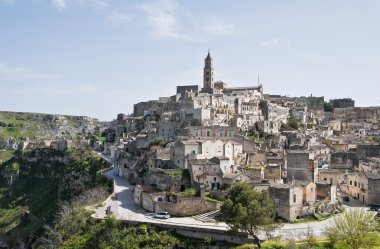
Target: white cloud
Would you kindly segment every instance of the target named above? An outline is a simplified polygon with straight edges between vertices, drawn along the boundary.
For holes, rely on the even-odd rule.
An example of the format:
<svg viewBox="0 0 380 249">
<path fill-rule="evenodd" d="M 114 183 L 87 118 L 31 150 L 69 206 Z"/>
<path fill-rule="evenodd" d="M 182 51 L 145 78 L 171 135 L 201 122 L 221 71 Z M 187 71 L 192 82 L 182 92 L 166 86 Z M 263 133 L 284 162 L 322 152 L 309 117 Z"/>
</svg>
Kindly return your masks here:
<svg viewBox="0 0 380 249">
<path fill-rule="evenodd" d="M 12 67 L 4 63 L 0 63 L 0 80 L 14 81 L 31 80 L 47 80 L 54 79 L 59 77 L 59 75 L 54 74 L 44 73 L 38 72 L 32 69 L 23 67 Z"/>
<path fill-rule="evenodd" d="M 208 33 L 215 35 L 232 35 L 237 34 L 237 31 L 234 24 L 226 22 L 215 17 L 212 17 L 209 22 L 206 26 L 205 31 Z"/>
<path fill-rule="evenodd" d="M 177 6 L 175 2 L 171 0 L 159 0 L 155 2 L 146 3 L 141 5 L 141 9 L 147 14 L 147 19 L 148 23 L 151 27 L 155 36 L 159 38 L 166 38 L 187 39 L 188 36 L 179 32 L 179 25 L 177 17 L 177 10 L 178 12 Z"/>
<path fill-rule="evenodd" d="M 65 0 L 52 0 L 53 5 L 57 8 L 57 9 L 62 11 L 62 10 L 66 9 L 67 5 Z"/>
<path fill-rule="evenodd" d="M 279 43 L 279 39 L 277 37 L 272 39 L 266 40 L 262 40 L 257 43 L 260 43 L 258 44 L 262 46 L 277 45 Z"/>
<path fill-rule="evenodd" d="M 109 22 L 113 24 L 123 24 L 129 22 L 131 20 L 131 16 L 118 12 L 114 11 L 109 14 L 108 13 L 107 17 L 106 17 Z"/>
</svg>

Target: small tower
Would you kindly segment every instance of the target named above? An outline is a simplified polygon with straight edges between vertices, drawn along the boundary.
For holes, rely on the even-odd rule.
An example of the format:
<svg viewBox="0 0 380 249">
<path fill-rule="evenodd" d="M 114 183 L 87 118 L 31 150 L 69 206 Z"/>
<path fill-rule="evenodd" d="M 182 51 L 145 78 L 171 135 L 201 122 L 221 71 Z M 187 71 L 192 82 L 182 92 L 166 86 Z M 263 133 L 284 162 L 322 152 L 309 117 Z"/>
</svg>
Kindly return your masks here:
<svg viewBox="0 0 380 249">
<path fill-rule="evenodd" d="M 203 89 L 213 89 L 214 87 L 214 72 L 213 61 L 210 55 L 210 52 L 208 52 L 206 59 L 205 57 L 204 75 L 204 85 Z"/>
</svg>

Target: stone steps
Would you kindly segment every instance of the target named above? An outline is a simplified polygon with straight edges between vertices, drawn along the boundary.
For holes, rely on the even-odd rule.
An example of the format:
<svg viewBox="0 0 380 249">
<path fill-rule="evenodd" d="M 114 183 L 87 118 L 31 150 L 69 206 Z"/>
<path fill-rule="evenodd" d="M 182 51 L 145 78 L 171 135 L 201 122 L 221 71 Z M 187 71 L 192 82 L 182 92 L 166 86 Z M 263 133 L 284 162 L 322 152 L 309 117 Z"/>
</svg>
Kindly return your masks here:
<svg viewBox="0 0 380 249">
<path fill-rule="evenodd" d="M 193 216 L 193 218 L 200 221 L 205 222 L 212 220 L 214 220 L 214 219 L 220 212 L 220 210 L 216 210 L 212 211 L 205 213 Z"/>
</svg>

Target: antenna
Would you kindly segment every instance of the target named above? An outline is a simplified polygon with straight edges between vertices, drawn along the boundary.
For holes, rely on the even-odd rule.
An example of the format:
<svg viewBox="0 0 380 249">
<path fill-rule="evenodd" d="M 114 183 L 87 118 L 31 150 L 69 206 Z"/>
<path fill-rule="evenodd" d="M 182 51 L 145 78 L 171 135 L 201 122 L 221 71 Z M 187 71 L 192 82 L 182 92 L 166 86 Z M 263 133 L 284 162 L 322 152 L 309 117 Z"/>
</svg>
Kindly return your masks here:
<svg viewBox="0 0 380 249">
<path fill-rule="evenodd" d="M 258 87 L 260 84 L 260 75 L 258 73 Z"/>
</svg>

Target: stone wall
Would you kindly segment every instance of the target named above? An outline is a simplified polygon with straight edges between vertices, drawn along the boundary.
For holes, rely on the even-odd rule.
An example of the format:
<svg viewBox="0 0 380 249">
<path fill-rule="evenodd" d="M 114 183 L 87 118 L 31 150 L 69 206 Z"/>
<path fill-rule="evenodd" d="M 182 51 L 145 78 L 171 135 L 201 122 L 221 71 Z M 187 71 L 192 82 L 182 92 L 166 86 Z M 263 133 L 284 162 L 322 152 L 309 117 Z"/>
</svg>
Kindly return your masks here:
<svg viewBox="0 0 380 249">
<path fill-rule="evenodd" d="M 177 86 L 177 94 L 185 94 L 186 90 L 188 92 L 198 92 L 199 90 L 199 86 L 197 85 L 188 85 L 184 86 Z"/>
<path fill-rule="evenodd" d="M 277 216 L 289 221 L 293 221 L 302 213 L 303 201 L 303 190 L 302 186 L 293 186 L 280 185 L 269 188 L 269 194 L 274 204 L 276 211 Z"/>
<path fill-rule="evenodd" d="M 361 159 L 365 159 L 368 157 L 380 157 L 380 145 L 358 145 L 357 148 L 357 154 L 360 160 Z"/>
<path fill-rule="evenodd" d="M 289 152 L 287 155 L 287 176 L 289 180 L 298 180 L 309 181 L 314 181 L 314 168 L 312 164 L 309 159 L 309 153 L 307 152 L 300 152 L 296 151 L 298 152 Z"/>
<path fill-rule="evenodd" d="M 352 152 L 337 152 L 332 154 L 331 155 L 330 164 L 330 168 L 333 169 L 346 169 L 350 170 L 354 168 L 352 167 L 357 167 L 359 162 L 357 154 Z"/>
<path fill-rule="evenodd" d="M 189 216 L 207 212 L 215 210 L 220 208 L 220 203 L 208 201 L 203 198 L 199 197 L 195 197 L 191 198 L 178 198 L 176 203 L 172 202 L 155 202 L 155 212 L 166 211 L 175 216 Z"/>
</svg>

